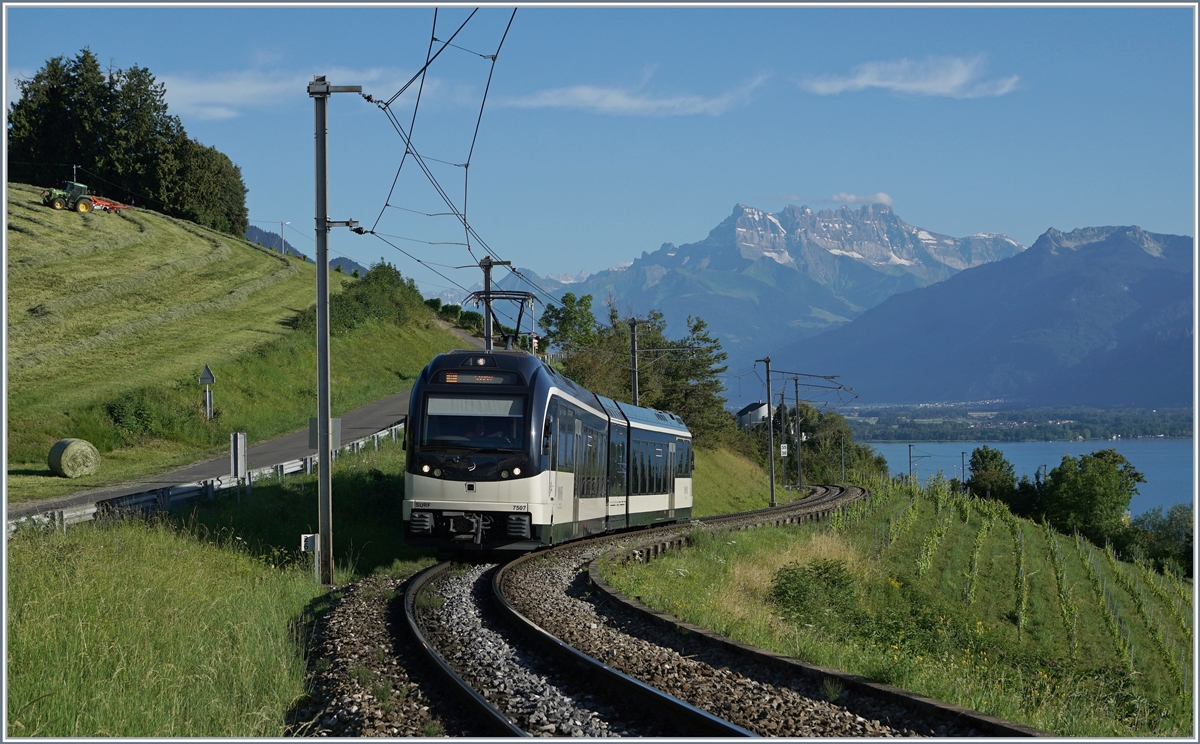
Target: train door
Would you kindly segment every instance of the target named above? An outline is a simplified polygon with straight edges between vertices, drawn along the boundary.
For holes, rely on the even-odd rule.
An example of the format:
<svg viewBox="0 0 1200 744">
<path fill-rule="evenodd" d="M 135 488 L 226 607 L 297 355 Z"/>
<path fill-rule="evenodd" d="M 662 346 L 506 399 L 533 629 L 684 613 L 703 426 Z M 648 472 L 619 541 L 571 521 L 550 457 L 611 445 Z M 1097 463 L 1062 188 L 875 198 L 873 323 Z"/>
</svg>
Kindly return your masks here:
<svg viewBox="0 0 1200 744">
<path fill-rule="evenodd" d="M 549 461 L 548 475 L 549 493 L 550 530 L 549 543 L 554 544 L 554 535 L 555 513 L 558 501 L 557 496 L 558 474 L 560 451 L 558 431 L 559 419 L 557 402 L 552 399 L 547 415 L 544 436 L 549 438 L 548 445 L 544 443 L 544 448 L 548 447 Z"/>
<path fill-rule="evenodd" d="M 574 430 L 573 434 L 574 440 L 573 452 L 575 456 L 575 472 L 572 505 L 572 536 L 578 536 L 580 529 L 580 500 L 582 496 L 582 491 L 586 483 L 587 464 L 586 459 L 587 454 L 583 432 L 583 423 L 581 418 L 575 417 L 574 422 Z"/>
<path fill-rule="evenodd" d="M 627 462 L 628 428 L 613 423 L 609 431 L 606 503 L 607 530 L 621 529 L 628 526 Z"/>
<path fill-rule="evenodd" d="M 665 472 L 665 477 L 668 496 L 668 517 L 674 518 L 675 514 L 675 505 L 676 501 L 675 486 L 675 476 L 677 452 L 676 442 L 670 442 L 668 448 L 668 455 Z"/>
</svg>

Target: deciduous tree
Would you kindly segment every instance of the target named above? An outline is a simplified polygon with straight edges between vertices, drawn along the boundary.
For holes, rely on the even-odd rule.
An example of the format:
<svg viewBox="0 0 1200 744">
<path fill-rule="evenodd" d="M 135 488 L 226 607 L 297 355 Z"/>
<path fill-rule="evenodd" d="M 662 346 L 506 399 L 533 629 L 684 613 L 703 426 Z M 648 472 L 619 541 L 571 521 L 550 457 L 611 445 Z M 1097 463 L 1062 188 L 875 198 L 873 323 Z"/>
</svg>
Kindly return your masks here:
<svg viewBox="0 0 1200 744">
<path fill-rule="evenodd" d="M 975 449 L 972 453 L 969 464 L 970 475 L 967 481 L 967 485 L 975 496 L 993 498 L 1001 500 L 1008 504 L 1012 503 L 1017 481 L 1013 466 L 1005 459 L 1002 451 L 990 448 L 986 445 Z"/>
<path fill-rule="evenodd" d="M 1137 484 L 1146 480 L 1123 456 L 1111 448 L 1076 457 L 1066 455 L 1059 466 L 1050 471 L 1045 484 L 1042 500 L 1046 519 L 1061 532 L 1077 530 L 1096 545 L 1103 545 L 1105 540 L 1123 542 L 1121 533 L 1124 529 L 1123 516 L 1137 490 Z"/>
</svg>

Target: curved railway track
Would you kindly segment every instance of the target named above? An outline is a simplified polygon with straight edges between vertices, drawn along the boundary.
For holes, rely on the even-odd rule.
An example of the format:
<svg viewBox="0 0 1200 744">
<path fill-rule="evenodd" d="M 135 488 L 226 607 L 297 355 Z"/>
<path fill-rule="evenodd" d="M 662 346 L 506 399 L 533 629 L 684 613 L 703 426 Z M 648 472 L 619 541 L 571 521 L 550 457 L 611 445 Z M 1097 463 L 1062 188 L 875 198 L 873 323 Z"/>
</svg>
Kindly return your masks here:
<svg viewBox="0 0 1200 744">
<path fill-rule="evenodd" d="M 442 563 L 407 582 L 403 598 L 392 601 L 398 625 L 405 625 L 407 645 L 428 655 L 429 679 L 413 685 L 458 691 L 458 713 L 424 709 L 450 723 L 444 732 L 492 736 L 900 736 L 1017 736 L 1043 733 L 832 670 L 826 670 L 738 644 L 684 624 L 620 596 L 589 576 L 588 566 L 604 554 L 645 561 L 685 543 L 698 522 L 710 528 L 735 530 L 759 525 L 795 523 L 826 518 L 832 510 L 864 494 L 861 489 L 817 487 L 808 498 L 773 508 L 697 520 L 690 523 L 595 538 L 525 555 L 504 565 L 484 564 L 461 570 Z M 835 678 L 845 691 L 832 702 L 822 681 Z"/>
<path fill-rule="evenodd" d="M 456 625 L 450 632 L 433 631 L 446 638 L 442 662 L 447 678 L 454 678 L 501 732 L 516 727 L 524 734 L 602 736 L 615 733 L 709 737 L 760 736 L 897 736 L 916 733 L 947 733 L 947 727 L 903 725 L 907 714 L 886 704 L 873 708 L 864 700 L 854 710 L 825 701 L 817 684 L 798 679 L 781 680 L 753 661 L 722 659 L 714 664 L 673 647 L 670 638 L 655 638 L 649 623 L 641 623 L 593 593 L 581 568 L 607 551 L 622 550 L 645 560 L 684 542 L 695 523 L 577 542 L 525 556 L 497 568 L 479 566 L 468 573 L 471 592 L 481 601 L 479 630 Z M 699 520 L 710 528 L 737 529 L 763 524 L 796 523 L 822 518 L 863 491 L 819 488 L 806 499 L 774 508 Z M 508 663 L 521 659 L 542 658 L 542 670 L 554 667 L 558 694 L 570 700 L 573 690 L 589 690 L 591 708 L 557 718 L 570 720 L 565 728 L 514 701 L 527 677 L 544 682 L 545 672 L 512 670 Z M 408 606 L 415 606 L 427 580 L 409 588 Z M 666 731 L 644 732 L 637 723 L 648 719 L 666 727 Z M 481 647 L 499 649 L 499 656 L 512 649 L 510 661 L 481 653 Z M 462 594 L 462 586 L 444 593 L 446 604 Z M 623 731 L 612 727 L 615 721 L 631 721 Z M 434 650 L 440 643 L 422 640 L 422 647 Z M 448 612 L 461 624 L 462 609 Z M 414 616 L 414 632 L 424 633 Z M 505 636 L 491 637 L 502 625 Z M 461 638 L 478 635 L 468 646 Z M 557 658 L 558 664 L 545 665 L 547 658 Z M 591 730 L 580 725 L 587 717 Z M 503 617 L 503 623 L 483 616 Z"/>
</svg>

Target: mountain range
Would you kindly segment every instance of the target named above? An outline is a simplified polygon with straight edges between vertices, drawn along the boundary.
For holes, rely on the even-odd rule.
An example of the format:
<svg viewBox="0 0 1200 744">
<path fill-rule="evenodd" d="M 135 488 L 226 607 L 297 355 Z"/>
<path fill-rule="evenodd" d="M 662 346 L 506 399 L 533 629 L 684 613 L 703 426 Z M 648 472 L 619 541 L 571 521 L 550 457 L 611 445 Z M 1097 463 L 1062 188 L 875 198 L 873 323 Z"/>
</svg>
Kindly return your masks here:
<svg viewBox="0 0 1200 744">
<path fill-rule="evenodd" d="M 780 368 L 818 364 L 856 390 L 862 402 L 904 403 L 998 399 L 1035 405 L 1050 404 L 1152 407 L 1191 407 L 1193 398 L 1193 238 L 1149 233 L 1136 226 L 1080 228 L 1066 233 L 1051 228 L 1022 254 L 967 270 L 934 285 L 890 297 L 849 324 L 816 337 L 795 342 L 772 355 Z"/>
<path fill-rule="evenodd" d="M 243 236 L 253 242 L 279 252 L 281 246 L 286 254 L 300 257 L 309 263 L 314 263 L 313 259 L 298 250 L 281 238 L 279 234 L 250 225 Z M 345 274 L 352 274 L 356 269 L 362 274 L 366 272 L 367 268 L 349 258 L 340 256 L 329 260 L 330 269 L 336 270 L 340 267 Z"/>
<path fill-rule="evenodd" d="M 606 318 L 605 303 L 612 301 L 623 316 L 662 310 L 669 335 L 680 335 L 689 315 L 704 318 L 728 355 L 729 375 L 748 373 L 756 359 L 771 355 L 774 369 L 838 376 L 859 395 L 858 402 L 911 403 L 1002 399 L 1030 405 L 1191 406 L 1193 385 L 1193 238 L 1152 233 L 1133 226 L 1088 227 L 1065 232 L 1051 228 L 1028 249 L 1002 234 L 983 233 L 957 238 L 907 224 L 885 204 L 817 211 L 792 205 L 774 214 L 741 204 L 702 241 L 645 251 L 631 263 L 594 274 L 541 276 L 527 268 L 519 271 L 544 293 L 592 295 L 595 317 Z M 728 402 L 735 408 L 762 395 L 754 385 L 731 385 Z M 495 277 L 498 289 L 531 289 L 514 274 L 509 271 Z"/>
<path fill-rule="evenodd" d="M 907 224 L 885 204 L 815 211 L 808 207 L 789 206 L 775 214 L 740 204 L 700 242 L 678 245 L 667 243 L 654 252 L 644 252 L 629 265 L 611 268 L 566 285 L 525 271 L 541 288 L 556 296 L 570 290 L 577 296 L 591 294 L 596 317 L 604 317 L 604 305 L 611 297 L 623 315 L 661 309 L 670 330 L 684 328 L 689 315 L 703 318 L 729 355 L 730 370 L 749 370 L 754 360 L 788 344 L 843 325 L 893 295 L 941 281 L 965 269 L 1018 254 L 1024 247 L 1004 235 L 983 233 L 959 239 Z M 501 288 L 518 289 L 521 282 L 507 277 Z"/>
</svg>

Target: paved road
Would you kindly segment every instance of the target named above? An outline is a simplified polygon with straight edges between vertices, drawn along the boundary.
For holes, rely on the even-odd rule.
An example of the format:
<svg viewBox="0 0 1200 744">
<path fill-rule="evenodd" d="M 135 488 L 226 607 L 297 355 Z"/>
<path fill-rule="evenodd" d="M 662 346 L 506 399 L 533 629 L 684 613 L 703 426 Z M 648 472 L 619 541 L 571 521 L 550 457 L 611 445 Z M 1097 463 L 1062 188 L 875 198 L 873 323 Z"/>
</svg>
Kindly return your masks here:
<svg viewBox="0 0 1200 744">
<path fill-rule="evenodd" d="M 10 520 L 31 514 L 88 505 L 104 500 L 173 485 L 196 482 L 230 474 L 230 461 L 227 453 L 220 457 L 197 463 L 172 471 L 142 478 L 123 484 L 88 490 L 53 499 L 8 505 L 6 517 Z M 342 419 L 341 439 L 345 442 L 357 440 L 396 423 L 407 416 L 410 390 L 405 390 L 343 414 Z M 247 449 L 247 458 L 251 469 L 266 467 L 315 454 L 316 450 L 308 448 L 308 428 L 261 443 Z M 465 342 L 464 348 L 483 348 L 483 341 L 457 329 L 447 328 Z"/>
</svg>

